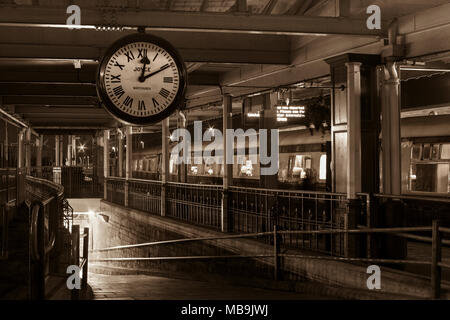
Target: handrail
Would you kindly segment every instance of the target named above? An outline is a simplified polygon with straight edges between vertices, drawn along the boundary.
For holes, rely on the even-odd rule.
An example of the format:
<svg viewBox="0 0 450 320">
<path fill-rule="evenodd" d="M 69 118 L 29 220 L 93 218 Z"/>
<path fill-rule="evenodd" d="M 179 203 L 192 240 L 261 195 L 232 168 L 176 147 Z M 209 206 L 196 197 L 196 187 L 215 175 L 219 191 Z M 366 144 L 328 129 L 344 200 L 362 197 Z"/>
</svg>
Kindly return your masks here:
<svg viewBox="0 0 450 320">
<path fill-rule="evenodd" d="M 135 257 L 113 258 L 102 258 L 96 259 L 93 261 L 156 261 L 179 260 L 192 260 L 215 259 L 251 258 L 270 258 L 274 255 L 233 255 L 211 256 L 207 255 L 203 256 L 191 256 L 157 257 Z M 432 264 L 430 261 L 412 260 L 383 259 L 367 258 L 353 258 L 343 257 L 321 256 L 286 254 L 279 254 L 278 257 L 285 257 L 309 259 L 336 261 L 361 262 L 396 264 L 426 265 L 428 266 Z"/>
<path fill-rule="evenodd" d="M 35 203 L 32 209 L 31 217 L 30 236 L 32 245 L 31 247 L 31 251 L 33 259 L 37 261 L 41 259 L 39 252 L 38 245 L 38 235 L 39 237 L 38 231 L 39 215 L 43 213 L 41 211 L 42 207 L 39 203 Z M 52 251 L 55 246 L 56 240 L 56 236 L 53 232 L 48 243 L 44 245 L 44 253 L 47 254 Z"/>
<path fill-rule="evenodd" d="M 126 181 L 126 178 L 122 177 L 119 177 L 109 176 L 104 179 L 106 180 L 115 180 L 122 181 Z"/>
<path fill-rule="evenodd" d="M 441 277 L 439 268 L 450 268 L 450 264 L 441 261 L 441 246 L 444 241 L 439 234 L 441 232 L 450 232 L 449 228 L 439 227 L 439 221 L 434 220 L 432 227 L 406 227 L 384 228 L 368 228 L 344 230 L 346 229 L 326 230 L 288 231 L 277 231 L 276 224 L 273 231 L 258 233 L 233 235 L 214 237 L 205 237 L 178 239 L 119 246 L 90 250 L 90 252 L 100 252 L 141 247 L 188 242 L 199 241 L 245 238 L 270 235 L 273 236 L 274 255 L 269 255 L 265 254 L 259 255 L 234 255 L 212 256 L 185 256 L 163 257 L 145 257 L 99 258 L 92 261 L 155 261 L 178 260 L 225 259 L 244 258 L 274 258 L 274 279 L 278 280 L 279 260 L 280 257 L 286 257 L 295 258 L 355 262 L 368 262 L 372 263 L 424 265 L 431 266 L 431 274 L 432 298 L 438 298 L 440 295 Z M 432 232 L 432 257 L 431 261 L 421 260 L 395 259 L 363 258 L 359 258 L 324 256 L 312 256 L 292 254 L 281 254 L 279 250 L 278 236 L 285 234 L 332 234 L 343 233 L 348 234 L 381 233 L 391 233 L 403 237 L 412 236 L 401 232 L 423 232 L 425 231 Z M 424 241 L 428 241 L 428 238 L 422 237 Z"/>
<path fill-rule="evenodd" d="M 269 232 L 250 233 L 234 235 L 230 235 L 215 237 L 207 237 L 189 238 L 169 240 L 136 244 L 116 246 L 112 247 L 91 250 L 90 252 L 99 252 L 133 248 L 177 243 L 198 241 L 221 240 L 243 238 L 252 238 L 262 236 L 274 235 L 274 231 L 267 231 Z M 278 234 L 330 234 L 347 233 L 352 234 L 375 233 L 398 233 L 399 231 L 410 232 L 431 231 L 432 227 L 406 227 L 400 228 L 378 228 L 356 229 L 347 230 L 343 229 L 323 230 L 288 231 L 277 231 Z"/>
<path fill-rule="evenodd" d="M 439 202 L 446 203 L 450 203 L 450 198 L 434 197 L 417 196 L 403 195 L 394 195 L 378 194 L 374 194 L 375 197 L 380 198 L 396 199 L 403 200 L 413 200 L 426 201 Z"/>
<path fill-rule="evenodd" d="M 133 248 L 140 247 L 152 246 L 156 245 L 169 244 L 187 242 L 197 241 L 220 240 L 228 239 L 245 238 L 250 238 L 259 236 L 272 235 L 274 232 L 261 232 L 259 233 L 252 233 L 246 234 L 232 235 L 217 237 L 207 237 L 191 238 L 179 239 L 151 242 L 137 244 L 129 245 L 125 245 L 106 248 L 90 250 L 90 252 L 100 252 L 114 250 Z"/>
<path fill-rule="evenodd" d="M 36 183 L 40 183 L 47 186 L 48 187 L 55 189 L 56 193 L 57 194 L 48 199 L 45 201 L 53 199 L 55 196 L 58 197 L 62 196 L 64 192 L 64 188 L 62 185 L 58 184 L 55 183 L 48 180 L 42 179 L 27 175 L 26 178 L 27 179 L 31 181 Z"/>
<path fill-rule="evenodd" d="M 36 204 L 36 205 L 33 206 L 31 216 L 30 236 L 32 245 L 31 246 L 31 250 L 32 258 L 36 261 L 40 260 L 40 257 L 38 247 L 38 220 L 39 216 L 40 206 Z"/>
<path fill-rule="evenodd" d="M 237 186 L 231 186 L 230 185 L 229 190 L 240 190 L 244 189 L 245 190 L 262 192 L 269 193 L 280 193 L 301 194 L 301 193 L 306 194 L 321 195 L 334 196 L 341 196 L 346 197 L 346 193 L 337 193 L 318 191 L 293 190 L 273 189 L 259 188 L 245 187 L 245 188 Z M 363 195 L 367 195 L 365 194 L 360 194 Z"/>
<path fill-rule="evenodd" d="M 200 184 L 185 183 L 177 182 L 173 182 L 171 181 L 166 183 L 168 185 L 179 186 L 183 187 L 187 187 L 192 188 L 190 187 L 197 188 L 208 188 L 215 189 L 220 190 L 218 189 L 223 189 L 223 186 L 221 185 Z"/>
<path fill-rule="evenodd" d="M 137 178 L 132 178 L 127 181 L 131 182 L 148 183 L 158 184 L 162 184 L 162 182 L 158 180 L 139 179 Z"/>
</svg>

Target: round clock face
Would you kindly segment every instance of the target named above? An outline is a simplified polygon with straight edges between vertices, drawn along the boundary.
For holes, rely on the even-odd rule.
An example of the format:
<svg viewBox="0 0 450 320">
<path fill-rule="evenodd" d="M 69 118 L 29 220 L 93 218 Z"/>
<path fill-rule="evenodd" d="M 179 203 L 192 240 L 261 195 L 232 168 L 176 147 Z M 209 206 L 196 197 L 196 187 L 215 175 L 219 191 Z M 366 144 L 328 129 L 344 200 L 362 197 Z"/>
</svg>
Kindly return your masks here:
<svg viewBox="0 0 450 320">
<path fill-rule="evenodd" d="M 149 124 L 159 121 L 168 116 L 176 109 L 182 107 L 186 85 L 186 70 L 183 62 L 176 50 L 165 40 L 151 35 L 143 34 L 135 34 L 121 39 L 112 46 L 105 55 L 99 69 L 97 89 L 100 97 L 107 110 L 121 121 L 132 124 Z"/>
</svg>

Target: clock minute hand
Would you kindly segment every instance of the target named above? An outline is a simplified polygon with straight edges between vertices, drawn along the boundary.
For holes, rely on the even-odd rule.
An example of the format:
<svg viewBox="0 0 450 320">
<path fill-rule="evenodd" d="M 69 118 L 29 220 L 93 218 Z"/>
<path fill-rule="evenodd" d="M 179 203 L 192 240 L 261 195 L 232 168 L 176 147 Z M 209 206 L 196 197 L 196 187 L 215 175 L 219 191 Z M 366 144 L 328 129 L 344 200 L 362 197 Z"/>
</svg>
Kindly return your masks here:
<svg viewBox="0 0 450 320">
<path fill-rule="evenodd" d="M 169 68 L 169 65 L 166 65 L 164 66 L 158 70 L 151 73 L 145 76 L 144 79 L 146 79 L 168 68 Z"/>
</svg>

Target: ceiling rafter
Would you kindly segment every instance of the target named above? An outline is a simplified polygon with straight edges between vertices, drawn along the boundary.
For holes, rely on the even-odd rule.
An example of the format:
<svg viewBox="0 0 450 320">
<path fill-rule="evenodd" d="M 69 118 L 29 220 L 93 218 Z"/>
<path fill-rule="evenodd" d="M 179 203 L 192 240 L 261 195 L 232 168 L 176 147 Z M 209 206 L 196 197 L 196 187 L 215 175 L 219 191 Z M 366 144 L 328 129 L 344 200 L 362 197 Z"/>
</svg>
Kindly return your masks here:
<svg viewBox="0 0 450 320">
<path fill-rule="evenodd" d="M 270 15 L 272 12 L 274 8 L 278 2 L 278 0 L 269 0 L 266 4 L 262 11 L 262 14 L 266 15 Z"/>
<path fill-rule="evenodd" d="M 202 12 L 204 12 L 208 9 L 209 5 L 209 0 L 203 0 L 200 7 L 199 11 Z"/>
<path fill-rule="evenodd" d="M 306 12 L 310 7 L 313 2 L 313 0 L 297 0 L 293 5 L 287 12 L 286 14 L 291 15 L 299 15 L 301 16 L 305 14 Z"/>
</svg>

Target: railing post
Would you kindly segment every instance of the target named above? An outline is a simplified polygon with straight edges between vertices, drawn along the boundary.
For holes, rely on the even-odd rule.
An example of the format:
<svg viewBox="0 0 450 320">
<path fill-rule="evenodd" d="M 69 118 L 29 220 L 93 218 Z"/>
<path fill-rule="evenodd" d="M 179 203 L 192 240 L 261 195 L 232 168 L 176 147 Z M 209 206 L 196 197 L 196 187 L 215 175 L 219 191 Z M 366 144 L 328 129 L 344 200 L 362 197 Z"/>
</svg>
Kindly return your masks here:
<svg viewBox="0 0 450 320">
<path fill-rule="evenodd" d="M 129 206 L 129 182 L 126 180 L 124 183 L 124 206 L 127 207 Z"/>
<path fill-rule="evenodd" d="M 107 200 L 107 179 L 109 175 L 109 130 L 104 130 L 103 133 L 103 157 L 104 165 L 103 163 L 104 175 L 104 199 Z"/>
<path fill-rule="evenodd" d="M 167 210 L 166 194 L 167 184 L 169 180 L 169 161 L 170 157 L 169 150 L 169 141 L 170 137 L 169 124 L 169 118 L 167 118 L 162 121 L 162 141 L 161 176 L 161 216 L 166 216 Z"/>
<path fill-rule="evenodd" d="M 79 251 L 80 229 L 79 225 L 73 225 L 72 228 L 72 265 L 78 266 L 80 265 L 79 260 Z M 79 290 L 75 288 L 73 290 L 72 288 L 71 296 L 72 300 L 78 300 L 79 298 Z"/>
<path fill-rule="evenodd" d="M 126 129 L 126 147 L 125 169 L 125 174 L 124 197 L 124 206 L 127 207 L 129 206 L 129 180 L 132 179 L 132 148 L 133 144 L 132 139 L 132 126 L 127 126 Z M 122 172 L 122 166 L 119 171 Z M 122 144 L 121 138 L 120 140 L 120 144 Z"/>
<path fill-rule="evenodd" d="M 85 259 L 85 262 L 83 268 L 83 273 L 82 284 L 81 286 L 82 290 L 86 290 L 87 288 L 88 274 L 88 262 L 89 242 L 89 228 L 85 227 L 87 228 L 84 228 L 83 250 L 83 259 Z"/>
<path fill-rule="evenodd" d="M 276 280 L 277 281 L 279 277 L 279 246 L 278 239 L 277 226 L 278 225 L 274 224 L 273 229 L 273 233 L 274 253 L 274 280 Z"/>
<path fill-rule="evenodd" d="M 228 219 L 229 209 L 229 192 L 228 188 L 223 188 L 222 198 L 221 215 L 221 232 L 225 232 L 225 233 L 229 231 L 229 223 Z"/>
<path fill-rule="evenodd" d="M 440 299 L 441 274 L 441 267 L 438 265 L 441 261 L 441 239 L 439 230 L 440 222 L 439 220 L 433 220 L 432 227 L 432 254 L 431 277 L 432 299 Z"/>
<path fill-rule="evenodd" d="M 38 204 L 34 204 L 39 206 L 39 210 L 37 218 L 37 224 L 35 230 L 37 243 L 36 246 L 37 251 L 36 254 L 36 259 L 34 264 L 32 282 L 32 287 L 31 291 L 32 299 L 43 300 L 45 299 L 45 264 L 46 260 L 45 253 L 44 228 L 44 215 L 43 208 Z M 33 233 L 31 236 L 34 237 Z"/>
</svg>

